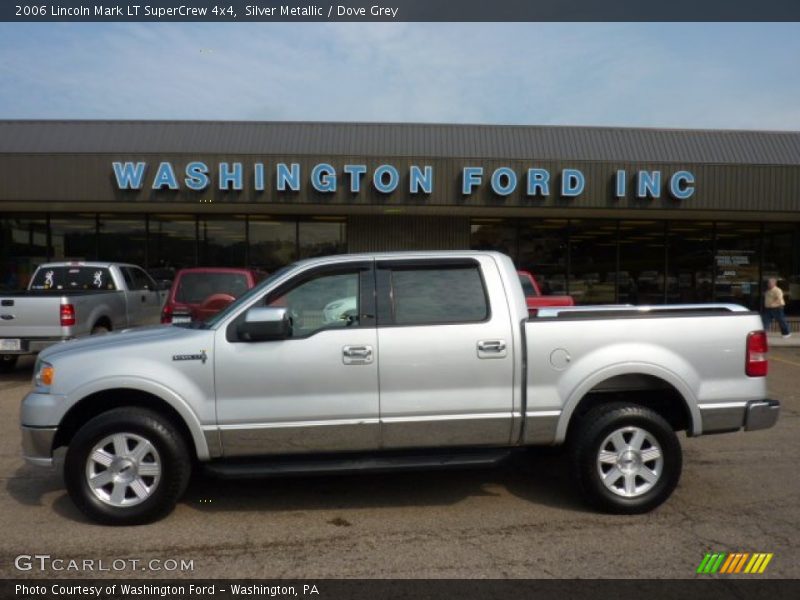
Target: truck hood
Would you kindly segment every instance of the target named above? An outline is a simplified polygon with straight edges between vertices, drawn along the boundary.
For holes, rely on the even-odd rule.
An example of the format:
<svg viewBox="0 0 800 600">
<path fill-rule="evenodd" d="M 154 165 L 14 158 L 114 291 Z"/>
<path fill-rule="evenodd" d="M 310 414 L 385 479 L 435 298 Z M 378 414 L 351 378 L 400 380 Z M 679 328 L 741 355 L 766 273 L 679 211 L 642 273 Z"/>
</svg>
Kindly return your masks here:
<svg viewBox="0 0 800 600">
<path fill-rule="evenodd" d="M 136 346 L 156 342 L 162 342 L 179 341 L 184 338 L 196 338 L 200 332 L 196 329 L 166 325 L 156 325 L 113 332 L 106 334 L 83 338 L 51 346 L 40 353 L 39 357 L 43 360 L 50 361 L 66 353 L 106 351 L 122 347 Z"/>
</svg>

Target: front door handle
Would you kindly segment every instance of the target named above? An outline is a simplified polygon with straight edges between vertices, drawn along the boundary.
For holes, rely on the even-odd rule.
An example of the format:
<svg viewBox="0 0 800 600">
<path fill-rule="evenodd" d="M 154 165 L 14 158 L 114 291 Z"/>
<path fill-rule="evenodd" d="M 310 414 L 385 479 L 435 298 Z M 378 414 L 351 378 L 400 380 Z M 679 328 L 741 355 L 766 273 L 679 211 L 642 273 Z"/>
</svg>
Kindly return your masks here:
<svg viewBox="0 0 800 600">
<path fill-rule="evenodd" d="M 343 347 L 342 351 L 344 364 L 348 365 L 371 364 L 373 359 L 373 348 L 369 345 L 348 345 Z"/>
<path fill-rule="evenodd" d="M 506 344 L 504 340 L 482 340 L 477 342 L 477 352 L 479 358 L 503 358 L 507 355 L 506 348 Z"/>
</svg>

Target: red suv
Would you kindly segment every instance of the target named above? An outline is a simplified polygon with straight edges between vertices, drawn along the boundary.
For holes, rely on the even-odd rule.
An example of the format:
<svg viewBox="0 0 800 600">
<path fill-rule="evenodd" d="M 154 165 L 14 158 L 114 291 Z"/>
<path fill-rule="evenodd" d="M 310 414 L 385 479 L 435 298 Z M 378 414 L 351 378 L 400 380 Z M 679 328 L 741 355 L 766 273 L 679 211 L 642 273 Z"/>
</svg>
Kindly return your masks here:
<svg viewBox="0 0 800 600">
<path fill-rule="evenodd" d="M 176 274 L 161 315 L 161 323 L 181 323 L 204 320 L 217 313 L 254 286 L 264 277 L 265 273 L 249 269 L 233 268 L 200 267 L 183 269 Z"/>
</svg>

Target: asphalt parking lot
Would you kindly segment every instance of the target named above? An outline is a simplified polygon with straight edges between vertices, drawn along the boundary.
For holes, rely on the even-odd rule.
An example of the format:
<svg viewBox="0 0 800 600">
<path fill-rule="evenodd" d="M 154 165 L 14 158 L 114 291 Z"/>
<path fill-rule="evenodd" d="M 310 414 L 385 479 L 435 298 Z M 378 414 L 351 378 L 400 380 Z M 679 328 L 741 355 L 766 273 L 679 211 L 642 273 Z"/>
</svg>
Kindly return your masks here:
<svg viewBox="0 0 800 600">
<path fill-rule="evenodd" d="M 198 475 L 174 513 L 160 523 L 128 529 L 101 527 L 90 523 L 70 504 L 59 474 L 25 465 L 19 455 L 18 406 L 29 385 L 31 362 L 22 363 L 15 374 L 0 378 L 0 577 L 187 577 L 328 578 L 353 577 L 440 578 L 507 577 L 692 578 L 705 552 L 769 552 L 775 555 L 763 577 L 800 578 L 800 478 L 796 461 L 800 453 L 800 348 L 775 348 L 771 353 L 769 394 L 782 401 L 782 416 L 774 430 L 682 440 L 685 461 L 682 481 L 670 501 L 652 514 L 630 517 L 595 514 L 584 507 L 571 485 L 562 456 L 550 451 L 539 452 L 501 469 L 225 482 Z M 126 565 L 124 570 L 97 572 L 39 570 L 19 571 L 15 566 L 16 556 L 38 554 L 66 560 L 103 560 L 105 567 Z M 172 561 L 192 561 L 192 569 L 166 572 Z M 141 570 L 144 564 L 161 570 Z"/>
</svg>

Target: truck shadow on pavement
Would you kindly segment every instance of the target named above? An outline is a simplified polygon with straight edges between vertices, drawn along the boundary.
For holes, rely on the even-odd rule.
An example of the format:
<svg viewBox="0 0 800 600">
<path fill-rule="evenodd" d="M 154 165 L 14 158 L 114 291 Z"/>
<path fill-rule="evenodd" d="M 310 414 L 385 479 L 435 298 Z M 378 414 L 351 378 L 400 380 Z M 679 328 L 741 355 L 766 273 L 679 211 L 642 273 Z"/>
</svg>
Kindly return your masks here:
<svg viewBox="0 0 800 600">
<path fill-rule="evenodd" d="M 447 506 L 474 497 L 501 496 L 507 493 L 533 503 L 578 512 L 591 512 L 581 501 L 569 477 L 565 457 L 550 449 L 536 449 L 516 456 L 497 468 L 484 469 L 425 471 L 228 480 L 217 479 L 198 469 L 179 504 L 206 514 L 233 512 L 298 511 Z M 64 518 L 83 523 L 90 522 L 73 504 L 65 492 L 61 470 L 45 472 L 28 465 L 21 465 L 6 483 L 6 493 L 22 505 L 45 507 L 48 503 L 44 497 L 54 492 L 62 492 L 52 503 L 52 510 Z"/>
</svg>

